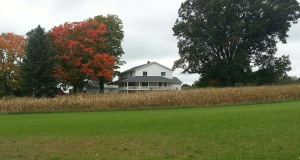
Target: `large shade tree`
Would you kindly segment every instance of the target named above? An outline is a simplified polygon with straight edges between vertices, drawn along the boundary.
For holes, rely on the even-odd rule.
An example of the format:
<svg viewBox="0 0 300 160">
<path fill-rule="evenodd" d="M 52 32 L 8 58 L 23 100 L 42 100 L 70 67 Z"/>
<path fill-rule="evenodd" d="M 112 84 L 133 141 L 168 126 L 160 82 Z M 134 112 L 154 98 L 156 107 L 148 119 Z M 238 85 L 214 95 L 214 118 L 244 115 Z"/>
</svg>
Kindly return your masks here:
<svg viewBox="0 0 300 160">
<path fill-rule="evenodd" d="M 259 81 L 262 83 L 268 83 L 281 76 L 291 69 L 288 56 L 274 57 L 277 50 L 276 43 L 279 41 L 286 43 L 287 33 L 292 23 L 296 23 L 300 15 L 299 13 L 300 9 L 299 4 L 296 0 L 188 0 L 181 4 L 179 11 L 179 16 L 173 28 L 174 34 L 179 41 L 178 43 L 180 58 L 174 64 L 173 68 L 184 68 L 183 73 L 196 73 L 200 74 L 200 84 L 205 85 L 231 86 L 237 83 L 246 83 L 250 80 L 255 81 Z M 271 79 L 265 78 L 267 74 L 271 74 Z M 253 71 L 254 66 L 259 71 Z"/>
<path fill-rule="evenodd" d="M 50 33 L 53 43 L 53 47 L 55 51 L 55 58 L 57 62 L 55 76 L 61 80 L 62 82 L 71 84 L 74 88 L 74 92 L 82 91 L 84 87 L 89 80 L 97 80 L 101 77 L 108 81 L 111 80 L 114 73 L 115 57 L 109 54 L 104 52 L 106 47 L 105 38 L 104 34 L 107 32 L 106 25 L 98 22 L 94 20 L 85 20 L 87 21 L 67 23 L 53 28 Z"/>
<path fill-rule="evenodd" d="M 51 43 L 50 39 L 48 35 L 42 27 L 39 25 L 34 29 L 33 29 L 27 33 L 25 55 L 22 62 L 21 72 L 22 80 L 22 90 L 23 94 L 28 96 L 33 95 L 38 97 L 41 96 L 52 96 L 53 93 L 56 86 L 56 81 L 53 75 L 54 73 L 54 65 L 53 52 L 51 49 Z"/>
<path fill-rule="evenodd" d="M 120 67 L 122 65 L 126 62 L 122 61 L 121 62 L 121 58 L 124 53 L 122 46 L 122 42 L 124 37 L 123 25 L 121 19 L 116 15 L 112 15 L 108 14 L 107 16 L 98 15 L 93 18 L 96 22 L 105 24 L 107 28 L 107 32 L 103 34 L 106 39 L 105 41 L 106 47 L 102 49 L 104 53 L 107 53 L 115 57 L 115 65 L 116 63 L 114 70 L 115 70 L 115 74 L 118 74 L 118 71 L 117 71 Z M 104 84 L 108 81 L 103 77 L 99 77 L 99 80 L 98 80 L 100 88 L 100 92 L 104 92 Z"/>
<path fill-rule="evenodd" d="M 18 90 L 20 86 L 20 63 L 22 59 L 24 53 L 25 45 L 25 39 L 23 36 L 17 35 L 13 33 L 2 33 L 0 36 L 0 95 L 8 95 L 12 93 L 14 91 Z"/>
</svg>

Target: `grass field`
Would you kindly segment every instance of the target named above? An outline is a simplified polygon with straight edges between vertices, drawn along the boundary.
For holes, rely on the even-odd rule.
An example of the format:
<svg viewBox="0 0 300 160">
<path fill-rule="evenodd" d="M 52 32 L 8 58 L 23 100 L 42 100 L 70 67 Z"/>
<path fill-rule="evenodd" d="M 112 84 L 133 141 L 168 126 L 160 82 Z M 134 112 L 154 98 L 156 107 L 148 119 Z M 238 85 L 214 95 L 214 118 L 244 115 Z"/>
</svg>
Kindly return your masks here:
<svg viewBox="0 0 300 160">
<path fill-rule="evenodd" d="M 192 108 L 161 109 L 151 110 L 119 111 L 85 112 L 31 114 L 0 114 L 0 159 L 47 159 L 51 160 L 66 159 L 256 159 L 300 159 L 300 101 L 291 101 L 287 102 L 249 105 Z"/>
</svg>

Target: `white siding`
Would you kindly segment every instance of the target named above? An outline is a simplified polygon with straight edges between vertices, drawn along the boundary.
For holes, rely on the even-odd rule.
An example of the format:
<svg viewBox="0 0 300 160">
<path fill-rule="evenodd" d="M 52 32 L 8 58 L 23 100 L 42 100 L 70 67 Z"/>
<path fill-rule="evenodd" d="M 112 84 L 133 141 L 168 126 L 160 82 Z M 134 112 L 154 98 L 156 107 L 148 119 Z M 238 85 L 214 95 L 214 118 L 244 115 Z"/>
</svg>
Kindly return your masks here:
<svg viewBox="0 0 300 160">
<path fill-rule="evenodd" d="M 169 69 L 158 64 L 154 63 L 150 64 L 152 65 L 147 66 L 136 71 L 135 76 L 143 76 L 143 72 L 145 71 L 147 72 L 147 76 L 161 76 L 161 72 L 165 72 L 167 74 L 164 76 L 162 76 L 170 79 L 172 79 L 173 75 L 172 76 L 172 71 Z"/>
<path fill-rule="evenodd" d="M 176 90 L 181 90 L 181 84 L 177 84 L 175 83 L 171 85 L 173 86 L 172 87 Z"/>
</svg>

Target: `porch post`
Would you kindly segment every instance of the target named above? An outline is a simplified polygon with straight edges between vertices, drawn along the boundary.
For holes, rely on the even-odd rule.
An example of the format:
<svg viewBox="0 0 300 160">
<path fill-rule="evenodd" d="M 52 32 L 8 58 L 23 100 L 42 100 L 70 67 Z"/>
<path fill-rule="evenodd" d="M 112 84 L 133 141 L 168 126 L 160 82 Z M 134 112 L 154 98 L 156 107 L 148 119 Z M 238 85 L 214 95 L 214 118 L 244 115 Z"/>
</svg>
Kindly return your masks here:
<svg viewBox="0 0 300 160">
<path fill-rule="evenodd" d="M 139 83 L 138 90 L 142 90 L 140 88 L 140 81 Z"/>
<path fill-rule="evenodd" d="M 127 86 L 127 91 L 129 89 L 128 84 L 128 82 L 126 82 Z"/>
</svg>

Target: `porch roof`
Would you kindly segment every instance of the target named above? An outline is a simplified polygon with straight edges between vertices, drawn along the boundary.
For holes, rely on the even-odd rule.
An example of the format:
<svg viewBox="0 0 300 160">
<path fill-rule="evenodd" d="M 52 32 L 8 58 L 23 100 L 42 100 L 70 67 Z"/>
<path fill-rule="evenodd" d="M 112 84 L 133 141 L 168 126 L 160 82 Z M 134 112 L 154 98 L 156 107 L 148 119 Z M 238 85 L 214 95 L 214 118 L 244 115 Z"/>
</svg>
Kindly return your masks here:
<svg viewBox="0 0 300 160">
<path fill-rule="evenodd" d="M 124 82 L 161 82 L 178 83 L 182 83 L 177 77 L 173 77 L 173 79 L 171 79 L 159 76 L 134 76 L 136 77 L 132 77 L 124 79 L 119 80 L 111 83 L 112 84 L 118 84 Z"/>
</svg>

